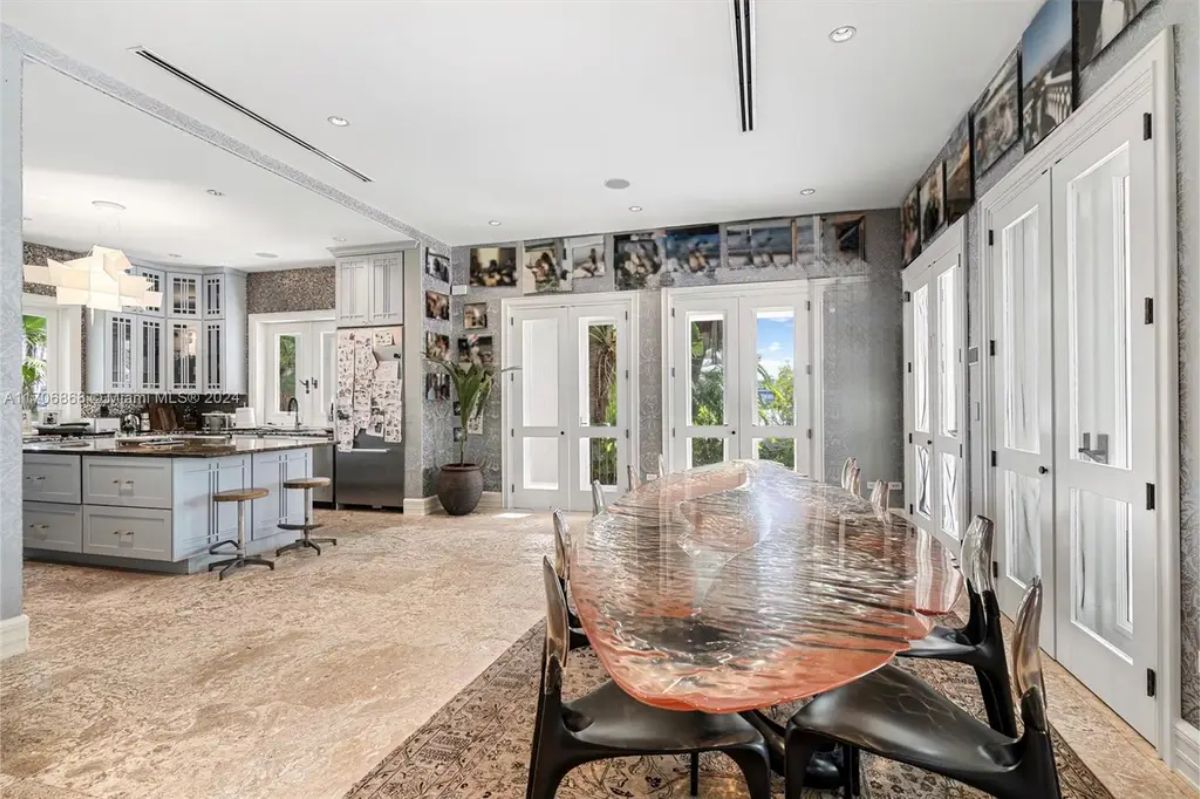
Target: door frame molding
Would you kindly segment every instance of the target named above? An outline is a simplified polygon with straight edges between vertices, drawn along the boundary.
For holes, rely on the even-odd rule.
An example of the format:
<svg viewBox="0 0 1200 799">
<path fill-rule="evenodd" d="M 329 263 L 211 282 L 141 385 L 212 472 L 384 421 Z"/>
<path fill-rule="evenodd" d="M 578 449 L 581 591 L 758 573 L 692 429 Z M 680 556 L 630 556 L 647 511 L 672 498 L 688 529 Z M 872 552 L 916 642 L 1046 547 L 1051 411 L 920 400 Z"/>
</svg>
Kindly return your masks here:
<svg viewBox="0 0 1200 799">
<path fill-rule="evenodd" d="M 549 294 L 506 297 L 500 300 L 500 320 L 498 338 L 500 369 L 508 368 L 509 329 L 512 323 L 512 310 L 519 308 L 578 308 L 617 303 L 627 304 L 630 344 L 629 412 L 630 416 L 629 441 L 630 463 L 640 470 L 640 374 L 639 370 L 641 341 L 639 327 L 640 293 L 632 291 L 610 291 L 578 294 Z M 512 472 L 510 436 L 503 436 L 503 428 L 509 426 L 509 407 L 511 400 L 512 380 L 504 380 L 500 371 L 501 387 L 501 456 L 502 508 L 512 509 Z M 622 475 L 618 474 L 619 486 Z"/>
<path fill-rule="evenodd" d="M 1156 303 L 1155 312 L 1156 372 L 1168 383 L 1157 392 L 1158 439 L 1157 476 L 1157 558 L 1159 622 L 1157 711 L 1158 753 L 1172 769 L 1178 762 L 1173 746 L 1175 721 L 1180 720 L 1181 672 L 1180 562 L 1178 297 L 1174 99 L 1174 50 L 1171 27 L 1161 32 L 1031 152 L 978 200 L 979 303 L 976 341 L 981 343 L 994 337 L 993 293 L 991 289 L 992 251 L 987 240 L 993 211 L 1016 196 L 1059 160 L 1137 101 L 1150 96 L 1152 108 L 1156 222 L 1154 259 Z M 988 451 L 995 439 L 994 420 L 996 410 L 988 399 L 994 389 L 991 364 L 981 372 L 982 415 L 971 423 L 971 437 L 981 441 L 980 453 Z M 980 459 L 979 494 L 987 513 L 993 513 L 994 478 Z"/>
</svg>

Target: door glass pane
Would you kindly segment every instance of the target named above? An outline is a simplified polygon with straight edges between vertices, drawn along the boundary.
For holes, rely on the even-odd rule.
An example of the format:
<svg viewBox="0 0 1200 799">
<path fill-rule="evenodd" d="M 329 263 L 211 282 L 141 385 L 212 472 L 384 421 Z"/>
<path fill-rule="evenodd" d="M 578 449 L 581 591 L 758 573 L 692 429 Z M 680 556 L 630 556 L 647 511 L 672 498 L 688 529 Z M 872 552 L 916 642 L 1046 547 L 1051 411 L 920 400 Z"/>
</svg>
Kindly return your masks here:
<svg viewBox="0 0 1200 799">
<path fill-rule="evenodd" d="M 724 317 L 719 313 L 690 313 L 688 317 L 690 350 L 688 384 L 690 424 L 699 426 L 725 424 L 725 364 Z"/>
<path fill-rule="evenodd" d="M 1081 489 L 1072 489 L 1070 502 L 1072 561 L 1072 620 L 1120 652 L 1125 651 L 1132 642 L 1131 505 Z"/>
<path fill-rule="evenodd" d="M 1068 184 L 1068 252 L 1069 352 L 1071 457 L 1078 460 L 1127 468 L 1130 421 L 1129 344 L 1129 256 L 1128 223 L 1129 160 L 1127 149 L 1123 147 L 1087 173 Z"/>
<path fill-rule="evenodd" d="M 914 425 L 916 430 L 929 433 L 929 380 L 928 359 L 929 347 L 928 284 L 919 287 L 913 294 L 913 376 L 914 398 Z"/>
<path fill-rule="evenodd" d="M 604 487 L 615 489 L 618 485 L 618 462 L 617 439 L 608 437 L 597 437 L 579 439 L 580 467 L 580 490 L 589 491 L 593 480 L 599 480 Z"/>
<path fill-rule="evenodd" d="M 726 438 L 713 438 L 691 437 L 687 441 L 687 468 L 699 467 L 722 462 L 725 458 L 725 450 Z"/>
<path fill-rule="evenodd" d="M 1041 573 L 1040 557 L 1041 519 L 1040 500 L 1041 480 L 1006 470 L 1003 481 L 1006 546 L 1006 571 L 1008 576 L 1024 586 Z"/>
<path fill-rule="evenodd" d="M 286 412 L 290 411 L 289 404 L 294 400 L 298 400 L 296 393 L 296 377 L 297 335 L 280 335 L 277 340 L 278 390 L 279 412 Z"/>
<path fill-rule="evenodd" d="M 945 270 L 937 279 L 938 319 L 938 351 L 939 407 L 940 429 L 943 435 L 957 437 L 959 427 L 957 384 L 958 357 L 957 318 L 957 288 L 958 266 Z"/>
<path fill-rule="evenodd" d="M 521 320 L 522 367 L 521 371 L 523 424 L 527 426 L 559 426 L 558 408 L 559 402 L 559 375 L 558 371 L 559 323 L 557 317 L 534 319 Z"/>
<path fill-rule="evenodd" d="M 930 451 L 925 447 L 919 445 L 915 447 L 917 494 L 916 511 L 926 518 L 931 518 L 932 514 L 931 506 L 932 476 L 930 468 Z"/>
<path fill-rule="evenodd" d="M 958 485 L 959 461 L 956 455 L 942 452 L 941 457 L 942 464 L 941 479 L 941 517 L 940 521 L 942 530 L 955 538 L 959 538 Z"/>
<path fill-rule="evenodd" d="M 795 356 L 795 309 L 780 310 L 760 310 L 756 312 L 756 391 L 754 424 L 772 426 L 795 424 L 794 372 Z"/>
<path fill-rule="evenodd" d="M 46 405 L 48 401 L 47 388 L 47 376 L 49 345 L 48 322 L 47 316 L 35 314 L 23 314 L 23 337 L 22 388 L 23 406 L 30 409 Z"/>
<path fill-rule="evenodd" d="M 1002 235 L 1001 282 L 1000 356 L 1002 360 L 1003 439 L 1006 447 L 1033 453 L 1040 452 L 1038 405 L 1040 295 L 1038 289 L 1039 253 L 1037 215 L 1032 212 L 1005 229 Z"/>
<path fill-rule="evenodd" d="M 522 485 L 524 489 L 543 490 L 557 490 L 559 486 L 559 437 L 526 437 L 523 441 L 523 466 Z"/>
<path fill-rule="evenodd" d="M 754 451 L 754 457 L 761 460 L 773 461 L 793 470 L 795 466 L 795 438 L 766 438 L 766 439 L 753 439 Z"/>
<path fill-rule="evenodd" d="M 618 392 L 617 369 L 617 328 L 613 322 L 589 322 L 581 319 L 584 336 L 581 349 L 586 348 L 586 371 L 581 376 L 584 387 L 580 394 L 580 398 L 585 407 L 581 408 L 581 417 L 585 425 L 616 426 L 617 422 Z"/>
</svg>

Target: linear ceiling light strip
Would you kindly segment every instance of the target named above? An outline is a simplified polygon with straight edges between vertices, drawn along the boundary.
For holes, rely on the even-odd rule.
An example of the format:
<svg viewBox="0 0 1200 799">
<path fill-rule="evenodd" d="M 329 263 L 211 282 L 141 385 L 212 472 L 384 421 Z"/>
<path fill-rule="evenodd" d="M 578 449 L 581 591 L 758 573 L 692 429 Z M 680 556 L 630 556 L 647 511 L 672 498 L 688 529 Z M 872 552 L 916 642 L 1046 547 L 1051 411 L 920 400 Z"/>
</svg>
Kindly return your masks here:
<svg viewBox="0 0 1200 799">
<path fill-rule="evenodd" d="M 286 130 L 175 66 L 145 48 L 137 48 L 134 52 L 141 57 L 236 111 L 266 127 L 281 136 L 330 163 L 365 183 L 373 182 L 370 178 L 320 149 Z"/>
</svg>

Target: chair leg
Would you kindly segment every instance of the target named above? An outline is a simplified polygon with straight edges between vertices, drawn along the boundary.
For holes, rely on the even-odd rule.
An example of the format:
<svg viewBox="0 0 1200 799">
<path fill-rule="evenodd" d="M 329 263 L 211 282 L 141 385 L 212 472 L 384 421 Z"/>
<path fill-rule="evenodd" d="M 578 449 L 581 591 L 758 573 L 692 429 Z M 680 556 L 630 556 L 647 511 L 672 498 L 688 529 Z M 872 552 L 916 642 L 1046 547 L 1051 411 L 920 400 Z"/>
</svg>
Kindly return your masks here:
<svg viewBox="0 0 1200 799">
<path fill-rule="evenodd" d="M 690 796 L 699 797 L 699 752 L 693 752 L 690 756 L 689 772 L 690 780 Z"/>
<path fill-rule="evenodd" d="M 545 765 L 543 758 L 536 758 L 534 765 L 534 769 L 531 774 L 527 794 L 528 799 L 554 799 L 558 787 L 567 770 L 561 767 L 552 767 Z"/>
<path fill-rule="evenodd" d="M 819 741 L 793 729 L 789 726 L 785 738 L 785 799 L 802 799 L 805 776 L 809 763 L 820 745 Z"/>
<path fill-rule="evenodd" d="M 1018 737 L 1010 680 L 1007 666 L 1002 652 L 989 658 L 987 663 L 974 667 L 979 682 L 989 725 L 994 729 L 1012 738 Z"/>
<path fill-rule="evenodd" d="M 736 749 L 726 750 L 726 754 L 738 765 L 743 774 L 750 799 L 771 799 L 771 783 L 772 773 L 769 752 L 765 744 Z"/>
</svg>

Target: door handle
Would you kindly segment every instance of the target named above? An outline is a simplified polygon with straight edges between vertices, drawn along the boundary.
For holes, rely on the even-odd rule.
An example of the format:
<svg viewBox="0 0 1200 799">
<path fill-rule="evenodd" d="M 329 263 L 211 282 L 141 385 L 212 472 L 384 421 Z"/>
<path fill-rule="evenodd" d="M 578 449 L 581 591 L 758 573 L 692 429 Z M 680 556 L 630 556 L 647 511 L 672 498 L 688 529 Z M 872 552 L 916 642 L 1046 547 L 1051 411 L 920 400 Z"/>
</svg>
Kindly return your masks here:
<svg viewBox="0 0 1200 799">
<path fill-rule="evenodd" d="M 1038 474 L 1043 475 L 1049 473 L 1050 469 L 1045 466 L 1038 466 Z"/>
</svg>

